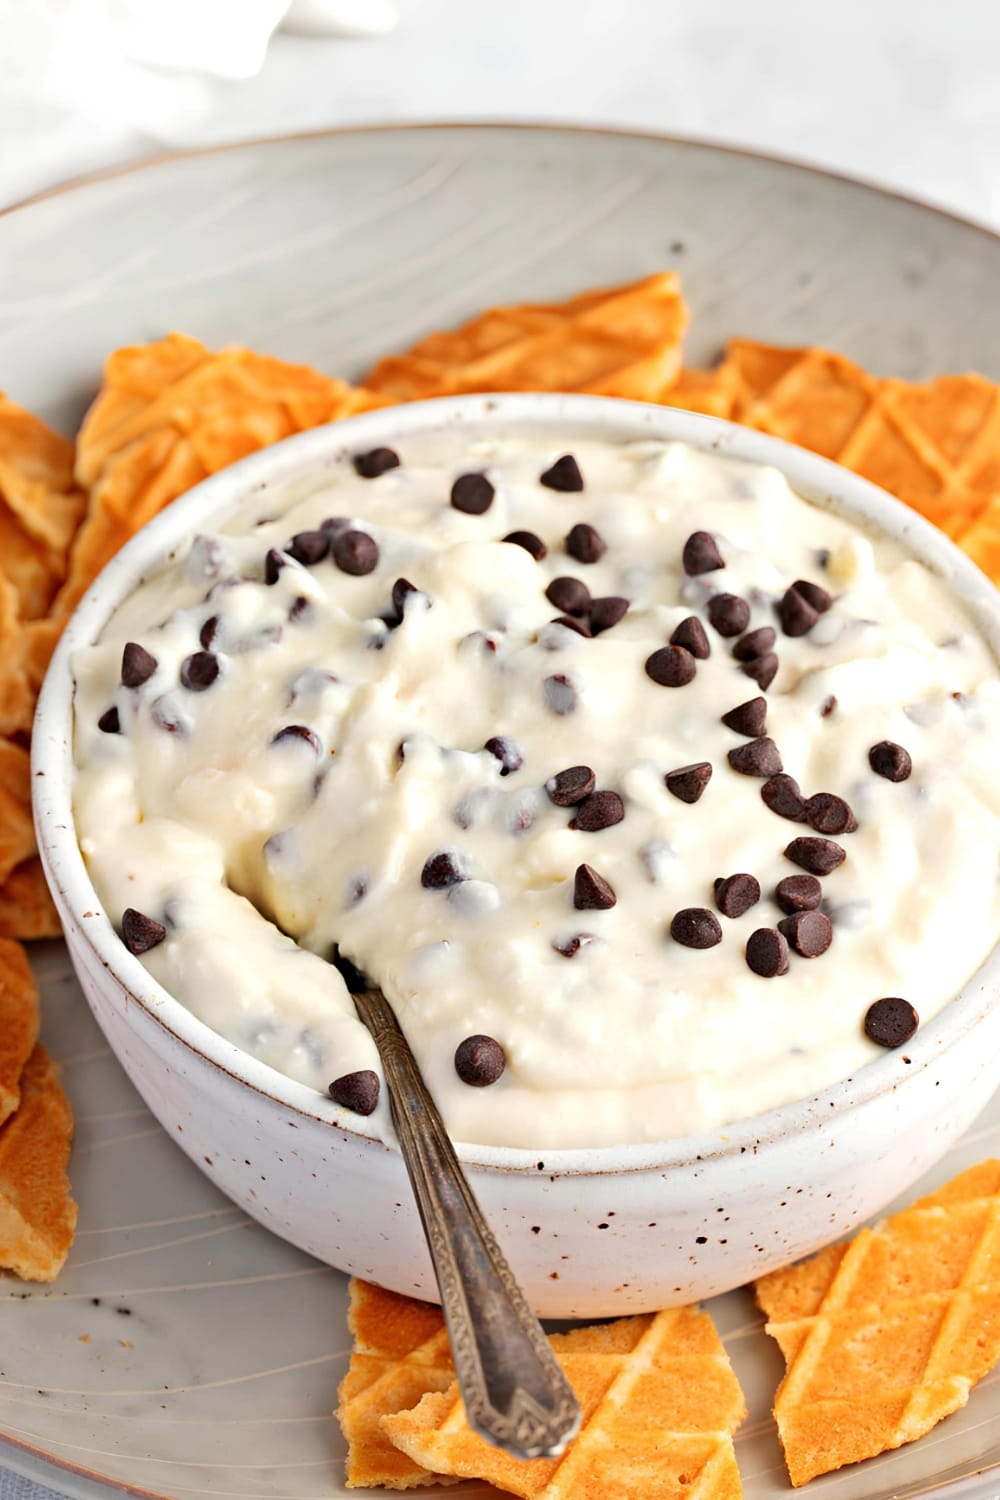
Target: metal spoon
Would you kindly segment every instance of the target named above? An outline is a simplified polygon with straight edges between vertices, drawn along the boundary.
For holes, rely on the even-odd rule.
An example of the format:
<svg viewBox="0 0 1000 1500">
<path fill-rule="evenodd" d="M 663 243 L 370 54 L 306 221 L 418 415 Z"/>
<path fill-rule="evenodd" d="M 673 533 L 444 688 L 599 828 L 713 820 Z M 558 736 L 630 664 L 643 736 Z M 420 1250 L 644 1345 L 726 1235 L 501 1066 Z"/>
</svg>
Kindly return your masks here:
<svg viewBox="0 0 1000 1500">
<path fill-rule="evenodd" d="M 419 1211 L 438 1284 L 458 1382 L 469 1423 L 485 1440 L 521 1459 L 559 1455 L 579 1429 L 582 1414 L 576 1398 L 487 1223 L 464 1174 L 442 1120 L 391 1007 L 382 992 L 340 956 L 336 962 L 353 996 L 358 1013 L 376 1043 L 387 1083 L 392 1117 Z"/>
</svg>

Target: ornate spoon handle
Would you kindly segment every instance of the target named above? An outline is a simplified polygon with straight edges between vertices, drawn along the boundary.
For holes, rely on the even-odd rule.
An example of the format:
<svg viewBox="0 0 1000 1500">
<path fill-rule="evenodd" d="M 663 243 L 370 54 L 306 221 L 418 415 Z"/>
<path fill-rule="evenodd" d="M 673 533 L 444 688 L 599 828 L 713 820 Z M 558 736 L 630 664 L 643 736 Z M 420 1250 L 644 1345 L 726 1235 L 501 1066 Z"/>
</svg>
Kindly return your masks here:
<svg viewBox="0 0 1000 1500">
<path fill-rule="evenodd" d="M 388 1087 L 392 1115 L 418 1206 L 439 1287 L 459 1386 L 470 1425 L 487 1441 L 521 1459 L 558 1455 L 578 1430 L 582 1414 L 572 1390 L 479 1208 L 437 1109 L 389 1002 L 378 988 L 366 988 L 353 993 L 357 1010 L 378 1048 Z"/>
</svg>

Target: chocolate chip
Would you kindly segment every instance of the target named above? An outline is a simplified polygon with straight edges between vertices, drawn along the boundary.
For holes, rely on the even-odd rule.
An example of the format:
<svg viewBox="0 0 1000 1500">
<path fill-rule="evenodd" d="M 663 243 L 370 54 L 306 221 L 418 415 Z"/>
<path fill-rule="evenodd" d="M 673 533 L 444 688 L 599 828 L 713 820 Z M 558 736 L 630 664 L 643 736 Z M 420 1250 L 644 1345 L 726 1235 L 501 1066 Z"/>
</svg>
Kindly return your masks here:
<svg viewBox="0 0 1000 1500">
<path fill-rule="evenodd" d="M 581 950 L 593 941 L 593 935 L 588 933 L 578 933 L 570 936 L 553 940 L 551 947 L 564 958 L 574 958 Z"/>
<path fill-rule="evenodd" d="M 562 613 L 581 616 L 588 614 L 592 606 L 590 591 L 583 581 L 570 576 L 560 576 L 550 582 L 545 591 L 546 598 Z"/>
<path fill-rule="evenodd" d="M 523 758 L 519 749 L 513 741 L 503 736 L 493 736 L 485 742 L 484 749 L 492 754 L 500 763 L 501 768 L 500 773 L 503 778 L 520 769 L 523 763 Z"/>
<path fill-rule="evenodd" d="M 452 507 L 461 512 L 472 515 L 482 515 L 491 507 L 495 494 L 495 487 L 483 472 L 469 472 L 458 477 L 452 486 L 450 500 Z"/>
<path fill-rule="evenodd" d="M 812 875 L 787 876 L 779 881 L 775 889 L 774 896 L 777 903 L 784 912 L 791 914 L 801 911 L 813 910 L 818 907 L 822 898 L 822 888 L 818 880 Z"/>
<path fill-rule="evenodd" d="M 380 1080 L 374 1071 L 366 1069 L 343 1075 L 329 1084 L 328 1091 L 331 1098 L 337 1104 L 353 1113 L 365 1116 L 372 1115 L 377 1105 L 380 1093 Z"/>
<path fill-rule="evenodd" d="M 746 600 L 736 595 L 728 593 L 720 593 L 710 599 L 707 606 L 709 621 L 718 633 L 724 637 L 738 636 L 745 631 L 750 619 L 750 607 Z"/>
<path fill-rule="evenodd" d="M 271 548 L 266 552 L 264 568 L 264 580 L 266 585 L 271 586 L 276 585 L 280 573 L 288 564 L 288 560 L 281 551 L 275 548 Z"/>
<path fill-rule="evenodd" d="M 832 715 L 835 711 L 838 705 L 838 701 L 835 695 L 830 694 L 824 700 L 819 711 L 821 717 L 826 718 Z"/>
<path fill-rule="evenodd" d="M 401 622 L 404 616 L 405 602 L 408 597 L 419 592 L 414 584 L 405 578 L 400 577 L 393 583 L 391 593 L 392 608 L 397 621 Z"/>
<path fill-rule="evenodd" d="M 439 850 L 427 858 L 421 873 L 421 885 L 426 889 L 446 889 L 463 881 L 467 877 L 461 860 L 455 852 L 447 850 Z"/>
<path fill-rule="evenodd" d="M 670 645 L 653 652 L 646 660 L 645 667 L 646 674 L 659 685 L 670 687 L 680 687 L 692 681 L 697 671 L 696 658 L 685 648 L 678 645 Z"/>
<path fill-rule="evenodd" d="M 589 865 L 584 863 L 577 868 L 574 879 L 574 907 L 579 910 L 595 909 L 604 910 L 614 907 L 617 901 L 616 893 L 608 881 Z"/>
<path fill-rule="evenodd" d="M 907 780 L 912 771 L 912 761 L 908 752 L 901 746 L 893 742 L 886 740 L 873 745 L 870 749 L 868 756 L 870 767 L 876 774 L 895 783 Z"/>
<path fill-rule="evenodd" d="M 869 1007 L 864 1020 L 864 1030 L 869 1039 L 881 1046 L 891 1049 L 899 1047 L 912 1038 L 919 1025 L 919 1014 L 908 1001 L 899 997 L 885 997 L 876 1001 Z"/>
<path fill-rule="evenodd" d="M 779 816 L 797 822 L 806 821 L 806 801 L 801 792 L 798 782 L 788 774 L 782 773 L 769 778 L 761 788 L 761 797 L 770 810 Z"/>
<path fill-rule="evenodd" d="M 791 841 L 784 851 L 786 857 L 810 873 L 819 876 L 826 876 L 843 863 L 846 857 L 845 851 L 837 844 L 829 839 L 816 837 L 800 837 Z"/>
<path fill-rule="evenodd" d="M 781 757 L 775 742 L 769 737 L 763 736 L 732 748 L 728 753 L 727 758 L 731 767 L 740 774 L 756 777 L 769 778 L 782 771 Z"/>
<path fill-rule="evenodd" d="M 746 634 L 739 639 L 732 650 L 733 657 L 742 662 L 748 662 L 768 654 L 772 649 L 776 640 L 776 633 L 772 626 L 762 626 Z"/>
<path fill-rule="evenodd" d="M 213 615 L 204 622 L 199 633 L 199 640 L 203 649 L 210 650 L 217 637 L 221 618 L 217 615 Z"/>
<path fill-rule="evenodd" d="M 273 745 L 295 741 L 303 742 L 309 745 L 317 757 L 321 754 L 321 745 L 318 737 L 313 730 L 302 724 L 291 724 L 285 726 L 275 733 L 271 741 Z"/>
<path fill-rule="evenodd" d="M 575 816 L 569 824 L 569 828 L 584 831 L 598 831 L 621 822 L 624 818 L 624 805 L 620 796 L 612 791 L 598 791 L 590 794 L 577 805 Z"/>
<path fill-rule="evenodd" d="M 589 766 L 577 765 L 560 771 L 545 783 L 545 789 L 551 801 L 557 806 L 566 807 L 575 805 L 582 801 L 594 791 L 596 780 L 595 773 Z"/>
<path fill-rule="evenodd" d="M 793 913 L 780 920 L 778 927 L 796 953 L 808 959 L 822 955 L 830 947 L 833 936 L 832 925 L 828 916 L 820 910 L 806 910 Z"/>
<path fill-rule="evenodd" d="M 576 690 L 570 678 L 564 674 L 553 674 L 545 679 L 542 686 L 545 703 L 549 710 L 559 716 L 567 716 L 575 710 L 577 698 Z"/>
<path fill-rule="evenodd" d="M 697 949 L 706 949 L 717 945 L 722 939 L 722 929 L 717 917 L 710 910 L 703 908 L 686 908 L 675 913 L 670 925 L 670 934 L 674 941 L 686 947 Z"/>
<path fill-rule="evenodd" d="M 376 541 L 368 534 L 360 530 L 348 529 L 335 534 L 331 548 L 333 561 L 340 570 L 352 576 L 362 576 L 371 573 L 377 566 L 379 559 L 379 551 Z"/>
<path fill-rule="evenodd" d="M 298 595 L 293 599 L 288 611 L 288 619 L 290 623 L 294 623 L 311 610 L 311 601 L 304 595 Z"/>
<path fill-rule="evenodd" d="M 831 594 L 822 586 L 807 580 L 798 579 L 792 585 L 793 589 L 819 614 L 825 613 L 831 608 L 833 601 Z"/>
<path fill-rule="evenodd" d="M 504 543 L 516 545 L 527 551 L 536 561 L 544 560 L 548 550 L 544 542 L 533 532 L 526 530 L 515 530 L 502 538 Z"/>
<path fill-rule="evenodd" d="M 774 678 L 778 670 L 779 663 L 777 655 L 773 653 L 768 653 L 742 663 L 740 670 L 747 676 L 756 682 L 763 692 L 767 690 Z"/>
<path fill-rule="evenodd" d="M 506 1058 L 503 1048 L 496 1040 L 488 1036 L 479 1034 L 465 1038 L 456 1050 L 454 1061 L 457 1074 L 462 1081 L 471 1087 L 484 1087 L 494 1084 L 503 1074 L 506 1064 Z"/>
<path fill-rule="evenodd" d="M 132 908 L 126 908 L 122 916 L 122 935 L 125 945 L 132 954 L 138 956 L 144 954 L 164 941 L 167 935 L 165 926 L 151 917 Z"/>
<path fill-rule="evenodd" d="M 748 940 L 745 954 L 747 964 L 752 971 L 761 977 L 776 977 L 787 973 L 789 966 L 789 950 L 787 940 L 781 932 L 770 928 L 762 928 L 756 930 Z"/>
<path fill-rule="evenodd" d="M 807 801 L 805 807 L 806 820 L 818 832 L 825 835 L 838 835 L 855 831 L 857 827 L 857 820 L 852 810 L 845 800 L 833 794 L 822 792 L 813 795 Z"/>
<path fill-rule="evenodd" d="M 307 567 L 316 565 L 328 555 L 330 544 L 330 535 L 322 530 L 307 530 L 294 535 L 290 543 L 285 550 L 288 556 Z"/>
<path fill-rule="evenodd" d="M 715 879 L 714 890 L 717 907 L 725 917 L 734 918 L 741 916 L 761 899 L 761 889 L 759 883 L 753 875 L 746 873 L 738 873 L 728 877 Z"/>
<path fill-rule="evenodd" d="M 547 470 L 540 475 L 539 484 L 558 492 L 581 492 L 584 488 L 584 480 L 576 460 L 570 453 L 561 457 Z"/>
<path fill-rule="evenodd" d="M 725 565 L 713 536 L 708 532 L 700 530 L 694 532 L 687 538 L 682 551 L 682 565 L 685 573 L 689 576 L 695 576 L 723 568 Z"/>
<path fill-rule="evenodd" d="M 592 632 L 586 619 L 575 617 L 571 615 L 564 614 L 554 618 L 550 623 L 558 624 L 587 639 L 592 638 Z"/>
<path fill-rule="evenodd" d="M 622 620 L 628 611 L 630 600 L 619 596 L 604 596 L 596 598 L 592 601 L 590 616 L 590 625 L 592 634 L 597 635 L 613 627 Z"/>
<path fill-rule="evenodd" d="M 734 708 L 721 716 L 721 722 L 733 731 L 746 736 L 755 738 L 765 735 L 767 703 L 763 697 L 758 696 Z"/>
<path fill-rule="evenodd" d="M 401 461 L 397 453 L 389 447 L 378 447 L 367 452 L 353 455 L 353 465 L 359 476 L 368 479 L 374 479 L 386 472 L 400 466 Z"/>
<path fill-rule="evenodd" d="M 180 680 L 182 685 L 189 690 L 195 692 L 204 691 L 214 684 L 218 677 L 220 669 L 218 657 L 210 652 L 198 651 L 185 658 L 180 667 Z"/>
<path fill-rule="evenodd" d="M 777 612 L 784 634 L 789 637 L 800 637 L 808 633 L 816 623 L 820 614 L 798 590 L 795 586 L 790 586 L 777 605 Z"/>
<path fill-rule="evenodd" d="M 707 786 L 712 774 L 712 765 L 708 762 L 696 763 L 667 772 L 664 779 L 667 790 L 680 800 L 688 804 L 697 803 Z"/>
<path fill-rule="evenodd" d="M 596 563 L 607 551 L 607 545 L 596 528 L 586 523 L 577 523 L 571 528 L 564 541 L 564 546 L 567 553 L 581 563 L 588 564 Z"/>
<path fill-rule="evenodd" d="M 156 671 L 158 664 L 157 659 L 141 645 L 135 642 L 127 642 L 123 650 L 121 669 L 121 682 L 127 688 L 137 688 L 144 684 Z"/>
<path fill-rule="evenodd" d="M 670 644 L 683 647 L 696 659 L 708 659 L 712 653 L 707 635 L 701 622 L 696 616 L 689 616 L 680 622 L 670 637 Z"/>
<path fill-rule="evenodd" d="M 121 734 L 120 716 L 117 706 L 112 706 L 101 715 L 98 720 L 98 727 L 101 732 L 108 734 Z"/>
</svg>

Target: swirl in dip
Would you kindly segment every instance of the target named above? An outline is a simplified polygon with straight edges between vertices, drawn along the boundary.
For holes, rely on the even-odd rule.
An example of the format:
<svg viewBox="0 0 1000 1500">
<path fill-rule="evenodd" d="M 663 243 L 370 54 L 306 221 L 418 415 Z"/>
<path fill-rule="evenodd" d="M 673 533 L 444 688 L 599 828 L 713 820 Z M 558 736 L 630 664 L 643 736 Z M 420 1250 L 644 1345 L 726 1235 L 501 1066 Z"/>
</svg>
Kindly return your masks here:
<svg viewBox="0 0 1000 1500">
<path fill-rule="evenodd" d="M 303 482 L 250 494 L 218 533 L 200 536 L 121 605 L 96 645 L 76 655 L 75 811 L 83 852 L 108 913 L 154 976 L 208 1025 L 278 1070 L 369 1111 L 378 1059 L 331 955 L 350 956 L 390 998 L 453 1135 L 463 1141 L 554 1148 L 656 1140 L 713 1130 L 842 1079 L 945 1006 L 990 952 L 1000 929 L 1000 682 L 988 648 L 944 583 L 887 539 L 873 537 L 797 497 L 781 474 L 672 443 L 546 442 L 512 436 L 464 441 L 455 432 L 351 457 Z M 389 1131 L 384 1089 L 370 1124 Z"/>
</svg>

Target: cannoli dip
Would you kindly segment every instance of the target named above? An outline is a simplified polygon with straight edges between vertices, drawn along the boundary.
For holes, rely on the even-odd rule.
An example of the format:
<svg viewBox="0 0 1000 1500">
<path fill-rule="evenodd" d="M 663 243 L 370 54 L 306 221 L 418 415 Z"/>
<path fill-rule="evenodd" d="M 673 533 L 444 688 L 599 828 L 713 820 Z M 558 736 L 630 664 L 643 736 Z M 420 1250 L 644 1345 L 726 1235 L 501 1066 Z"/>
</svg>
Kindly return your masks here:
<svg viewBox="0 0 1000 1500">
<path fill-rule="evenodd" d="M 96 644 L 75 654 L 75 812 L 81 847 L 107 915 L 158 982 L 216 1032 L 265 1063 L 337 1100 L 345 1124 L 389 1135 L 388 1102 L 374 1045 L 356 1015 L 347 982 L 360 970 L 389 998 L 452 1135 L 460 1141 L 532 1148 L 607 1146 L 707 1133 L 821 1089 L 908 1040 L 964 987 L 1000 934 L 1000 686 L 995 659 L 948 585 L 901 549 L 796 496 L 781 473 L 675 443 L 466 436 L 457 429 L 342 458 L 308 478 L 251 492 L 212 532 L 194 536 L 120 606 Z"/>
</svg>

